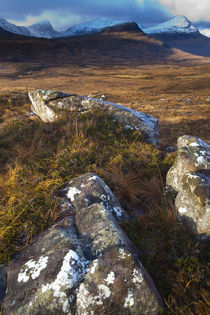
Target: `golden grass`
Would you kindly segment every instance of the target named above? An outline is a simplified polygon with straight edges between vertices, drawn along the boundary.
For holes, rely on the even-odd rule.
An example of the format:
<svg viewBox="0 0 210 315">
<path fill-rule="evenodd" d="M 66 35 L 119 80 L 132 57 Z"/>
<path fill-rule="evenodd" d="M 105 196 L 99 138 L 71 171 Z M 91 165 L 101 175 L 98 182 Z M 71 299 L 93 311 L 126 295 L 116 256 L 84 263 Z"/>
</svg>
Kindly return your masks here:
<svg viewBox="0 0 210 315">
<path fill-rule="evenodd" d="M 40 87 L 40 79 L 42 83 L 41 87 L 45 89 L 51 89 L 83 95 L 89 95 L 96 96 L 105 94 L 108 101 L 115 102 L 152 115 L 159 119 L 160 141 L 161 148 L 164 148 L 169 145 L 174 145 L 178 136 L 186 133 L 200 137 L 209 142 L 209 106 L 208 95 L 209 97 L 210 64 L 190 65 L 177 64 L 176 65 L 138 65 L 134 68 L 129 66 L 122 66 L 104 67 L 95 66 L 79 67 L 75 65 L 55 66 L 44 67 L 38 71 L 34 70 L 29 74 L 20 71 L 20 65 L 5 65 L 5 68 L 1 70 L 0 82 L 1 90 L 7 89 L 11 91 L 15 89 L 21 92 L 26 92 Z M 7 75 L 7 70 L 11 71 L 12 66 L 15 80 Z M 18 77 L 20 73 L 22 73 L 22 77 Z M 33 70 L 36 65 L 32 65 Z M 190 99 L 189 103 L 186 101 Z"/>
<path fill-rule="evenodd" d="M 72 50 L 75 56 L 69 63 L 66 55 L 70 44 L 61 41 L 58 49 L 59 55 L 55 63 L 50 59 L 54 54 L 54 47 L 59 43 L 37 40 L 39 50 L 38 59 L 20 62 L 10 61 L 0 63 L 0 159 L 1 166 L 0 177 L 0 192 L 2 197 L 0 203 L 0 263 L 9 261 L 15 252 L 27 246 L 33 237 L 54 223 L 59 215 L 59 189 L 72 178 L 90 171 L 96 171 L 112 189 L 126 210 L 137 214 L 136 209 L 140 207 L 144 214 L 131 224 L 122 225 L 140 252 L 140 259 L 151 275 L 166 304 L 166 314 L 209 314 L 207 286 L 207 244 L 197 244 L 177 219 L 176 211 L 163 200 L 163 189 L 165 174 L 174 161 L 174 153 L 165 157 L 163 150 L 169 145 L 175 144 L 179 135 L 188 134 L 199 136 L 209 142 L 209 100 L 210 63 L 208 58 L 201 58 L 173 50 L 167 59 L 152 60 L 153 53 L 150 48 L 154 46 L 162 51 L 161 42 L 143 37 L 140 39 L 135 33 L 128 36 L 133 44 L 139 41 L 138 49 L 142 46 L 140 53 L 144 54 L 143 60 L 136 58 L 131 61 L 118 53 L 118 48 L 108 56 L 101 48 L 99 61 L 91 41 L 99 40 L 95 37 L 86 42 L 87 51 L 81 51 L 79 46 Z M 50 89 L 85 95 L 97 96 L 105 94 L 108 101 L 119 103 L 146 113 L 151 114 L 159 119 L 160 143 L 160 151 L 150 145 L 143 143 L 139 132 L 125 131 L 112 122 L 110 118 L 102 113 L 86 114 L 81 117 L 74 115 L 52 124 L 44 124 L 36 117 L 30 117 L 25 113 L 31 109 L 26 93 L 37 88 Z M 17 41 L 11 46 L 18 55 Z M 110 39 L 104 35 L 105 40 L 110 49 Z M 124 33 L 120 37 L 127 40 L 128 34 Z M 76 37 L 77 45 L 83 46 Z M 0 43 L 3 50 L 6 43 Z M 114 42 L 116 38 L 116 34 L 112 34 Z M 87 52 L 92 52 L 90 59 Z M 40 51 L 47 48 L 42 55 Z"/>
</svg>

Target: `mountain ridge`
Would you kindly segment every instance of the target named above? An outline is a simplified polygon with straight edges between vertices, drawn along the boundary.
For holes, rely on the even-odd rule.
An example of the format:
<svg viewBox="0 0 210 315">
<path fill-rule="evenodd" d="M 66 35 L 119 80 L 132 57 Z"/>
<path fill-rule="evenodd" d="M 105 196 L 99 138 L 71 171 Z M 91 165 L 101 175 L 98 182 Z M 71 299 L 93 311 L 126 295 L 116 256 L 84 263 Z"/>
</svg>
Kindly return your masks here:
<svg viewBox="0 0 210 315">
<path fill-rule="evenodd" d="M 178 33 L 183 34 L 188 34 L 199 33 L 199 31 L 196 26 L 193 25 L 186 17 L 182 15 L 179 15 L 167 21 L 156 25 L 152 27 L 146 28 L 144 30 L 145 33 L 149 35 L 160 34 L 166 33 L 167 34 L 174 34 Z"/>
<path fill-rule="evenodd" d="M 140 23 L 135 21 L 115 20 L 103 17 L 99 17 L 93 20 L 74 25 L 68 28 L 64 31 L 59 31 L 55 30 L 49 20 L 44 20 L 40 22 L 27 26 L 18 26 L 4 19 L 0 18 L 0 28 L 12 33 L 19 35 L 51 39 L 55 38 L 68 37 L 82 35 L 92 34 L 100 32 L 109 27 L 120 25 L 127 23 L 136 23 L 140 29 L 147 35 L 151 36 L 161 34 L 183 34 L 187 35 L 200 34 L 198 28 L 191 23 L 185 16 L 179 15 L 169 20 L 151 27 L 144 28 Z"/>
</svg>

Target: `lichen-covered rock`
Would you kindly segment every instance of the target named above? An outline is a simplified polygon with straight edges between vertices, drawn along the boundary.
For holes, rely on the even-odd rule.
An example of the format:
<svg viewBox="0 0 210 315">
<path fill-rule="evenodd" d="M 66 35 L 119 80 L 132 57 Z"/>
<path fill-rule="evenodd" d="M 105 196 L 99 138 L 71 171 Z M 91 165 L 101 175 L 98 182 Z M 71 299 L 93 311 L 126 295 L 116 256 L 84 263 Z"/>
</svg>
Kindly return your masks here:
<svg viewBox="0 0 210 315">
<path fill-rule="evenodd" d="M 176 159 L 174 164 L 169 171 L 167 175 L 166 184 L 176 192 L 177 194 L 175 201 L 175 205 L 182 220 L 190 230 L 192 232 L 200 234 L 201 239 L 208 238 L 210 234 L 210 211 L 209 202 L 210 198 L 209 194 L 210 184 L 209 174 L 210 166 L 209 162 L 210 152 L 210 145 L 198 138 L 190 136 L 183 136 L 178 139 L 177 146 L 178 150 Z"/>
<path fill-rule="evenodd" d="M 157 314 L 158 303 L 155 296 L 151 294 L 151 290 L 145 282 L 146 273 L 143 267 L 137 262 L 135 260 L 130 251 L 125 248 L 114 247 L 103 254 L 93 261 L 82 284 L 80 284 L 77 296 L 76 306 L 77 310 L 77 314 Z"/>
<path fill-rule="evenodd" d="M 51 122 L 55 120 L 55 119 L 59 117 L 59 115 L 56 111 L 56 109 L 52 108 L 48 105 L 50 101 L 52 101 L 56 99 L 61 99 L 65 97 L 69 96 L 69 94 L 55 91 L 36 90 L 36 91 L 27 93 L 32 104 L 31 108 L 33 112 L 39 116 L 43 121 L 47 122 Z"/>
<path fill-rule="evenodd" d="M 177 154 L 175 162 L 168 172 L 166 181 L 167 185 L 171 186 L 174 190 L 178 192 L 181 186 L 183 176 L 190 172 L 196 172 L 201 170 L 205 170 L 210 168 L 209 162 L 210 154 L 210 146 L 199 138 L 185 135 L 186 136 L 179 137 L 177 143 Z"/>
<path fill-rule="evenodd" d="M 111 212 L 118 221 L 128 221 L 129 219 L 128 215 L 122 208 L 119 202 L 110 189 L 100 177 L 93 173 L 88 173 L 83 175 L 72 180 L 64 190 L 64 192 L 69 200 L 70 200 L 75 209 L 78 214 L 81 208 L 90 207 L 90 205 L 97 204 L 101 205 L 106 208 L 108 212 Z"/>
<path fill-rule="evenodd" d="M 201 234 L 203 238 L 210 236 L 210 206 L 209 202 L 210 198 L 209 194 L 210 190 L 210 182 L 209 173 L 207 177 L 207 175 L 199 173 L 188 173 L 183 176 L 181 188 L 176 198 L 175 203 L 177 209 L 179 214 L 183 220 L 192 232 Z"/>
<path fill-rule="evenodd" d="M 144 135 L 146 141 L 150 143 L 157 144 L 158 132 L 158 120 L 151 116 L 128 108 L 120 105 L 89 97 L 63 93 L 62 92 L 39 90 L 35 90 L 37 91 L 29 92 L 29 97 L 31 101 L 32 105 L 32 111 L 36 113 L 43 121 L 48 122 L 52 122 L 60 116 L 62 112 L 69 111 L 73 111 L 82 112 L 93 109 L 98 108 L 103 109 L 112 115 L 113 119 L 117 121 L 121 124 L 127 129 L 141 130 Z"/>
<path fill-rule="evenodd" d="M 7 279 L 7 269 L 6 265 L 0 265 L 0 308 L 1 310 L 2 303 L 5 296 L 6 289 Z"/>
<path fill-rule="evenodd" d="M 63 217 L 55 225 L 37 237 L 30 246 L 23 250 L 8 267 L 8 274 L 7 291 L 4 303 L 5 314 L 108 314 L 159 314 L 162 304 L 160 297 L 150 277 L 138 259 L 130 241 L 120 227 L 117 221 L 127 217 L 117 200 L 102 180 L 94 174 L 87 174 L 70 182 L 64 193 L 61 206 Z M 117 212 L 111 208 L 117 206 Z"/>
</svg>

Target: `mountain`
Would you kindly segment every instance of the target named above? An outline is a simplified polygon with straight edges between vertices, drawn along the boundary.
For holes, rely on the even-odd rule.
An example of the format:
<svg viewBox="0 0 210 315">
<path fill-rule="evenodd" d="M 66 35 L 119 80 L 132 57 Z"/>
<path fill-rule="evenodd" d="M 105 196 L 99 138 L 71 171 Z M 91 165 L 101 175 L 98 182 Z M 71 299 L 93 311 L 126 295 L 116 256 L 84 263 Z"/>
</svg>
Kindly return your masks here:
<svg viewBox="0 0 210 315">
<path fill-rule="evenodd" d="M 38 37 L 43 38 L 47 38 L 49 39 L 54 38 L 59 36 L 60 32 L 58 32 L 53 28 L 51 24 L 48 20 L 44 20 L 44 21 L 29 26 L 28 29 L 30 32 L 30 36 Z"/>
<path fill-rule="evenodd" d="M 26 28 L 28 27 L 22 26 L 16 26 L 16 25 L 9 22 L 4 19 L 0 18 L 0 28 L 8 32 L 13 33 L 19 35 L 31 36 L 30 35 L 30 31 Z"/>
<path fill-rule="evenodd" d="M 154 26 L 152 27 L 146 28 L 145 27 L 144 32 L 149 35 L 162 34 L 190 34 L 197 33 L 199 32 L 197 28 L 184 16 L 182 16 L 181 15 L 173 18 L 168 21 L 165 22 Z"/>
<path fill-rule="evenodd" d="M 201 34 L 197 28 L 184 16 L 177 16 L 165 22 L 152 27 L 143 29 L 144 33 L 157 39 L 162 41 L 171 47 L 176 48 L 195 55 L 207 57 L 210 57 L 210 38 L 207 37 Z"/>
<path fill-rule="evenodd" d="M 39 23 L 34 24 L 27 27 L 25 26 L 18 26 L 5 20 L 5 19 L 0 18 L 0 29 L 9 32 L 13 34 L 27 36 L 43 38 L 48 38 L 48 39 L 56 37 L 60 34 L 59 32 L 55 31 L 51 24 L 48 20 L 43 21 Z"/>
<path fill-rule="evenodd" d="M 108 27 L 110 27 L 118 25 L 123 24 L 128 21 L 124 21 L 114 20 L 102 17 L 100 17 L 88 22 L 86 22 L 73 26 L 65 31 L 63 34 L 64 37 L 71 36 L 88 34 L 101 32 L 103 30 Z"/>
<path fill-rule="evenodd" d="M 173 58 L 175 54 L 174 50 L 166 46 L 160 41 L 149 37 L 140 30 L 137 24 L 133 23 L 125 23 L 109 27 L 100 32 L 88 34 L 84 36 L 76 36 L 57 38 L 52 40 L 48 39 L 25 36 L 14 35 L 9 37 L 4 37 L 0 36 L 0 62 L 5 62 L 41 64 L 43 68 L 47 65 L 61 65 L 66 64 L 78 65 L 82 67 L 97 66 L 130 65 L 154 63 L 166 63 L 169 58 Z"/>
</svg>

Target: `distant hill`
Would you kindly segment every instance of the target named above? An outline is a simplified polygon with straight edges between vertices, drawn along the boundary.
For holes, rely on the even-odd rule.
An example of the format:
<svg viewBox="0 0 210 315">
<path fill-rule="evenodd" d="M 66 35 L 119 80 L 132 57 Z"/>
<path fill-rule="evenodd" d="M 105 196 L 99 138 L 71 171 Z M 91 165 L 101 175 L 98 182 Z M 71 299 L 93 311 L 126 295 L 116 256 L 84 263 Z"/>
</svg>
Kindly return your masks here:
<svg viewBox="0 0 210 315">
<path fill-rule="evenodd" d="M 197 28 L 184 16 L 178 16 L 168 21 L 149 28 L 146 28 L 143 30 L 146 34 L 164 42 L 170 46 L 176 48 L 180 49 L 186 52 L 200 56 L 210 57 L 210 38 L 207 37 L 201 34 Z"/>
<path fill-rule="evenodd" d="M 0 36 L 0 61 L 23 62 L 36 62 L 48 64 L 62 64 L 66 63 L 71 64 L 88 65 L 86 64 L 103 65 L 101 64 L 109 65 L 125 63 L 134 64 L 161 62 L 166 61 L 168 57 L 174 54 L 173 49 L 165 46 L 163 42 L 149 37 L 142 32 L 136 23 L 125 23 L 106 28 L 102 32 L 95 34 L 91 34 L 83 36 L 78 36 L 59 38 L 51 40 L 47 39 L 35 38 L 16 35 L 8 37 Z"/>
</svg>

